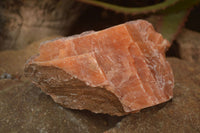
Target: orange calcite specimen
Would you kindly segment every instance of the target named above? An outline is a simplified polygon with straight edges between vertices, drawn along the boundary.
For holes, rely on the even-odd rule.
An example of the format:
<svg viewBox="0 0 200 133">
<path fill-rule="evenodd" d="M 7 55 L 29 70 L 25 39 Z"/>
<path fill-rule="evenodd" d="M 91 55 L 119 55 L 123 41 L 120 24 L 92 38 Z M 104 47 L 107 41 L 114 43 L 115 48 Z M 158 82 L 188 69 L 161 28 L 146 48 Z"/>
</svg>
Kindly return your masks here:
<svg viewBox="0 0 200 133">
<path fill-rule="evenodd" d="M 165 51 L 170 45 L 167 40 L 163 39 L 162 35 L 156 32 L 151 24 L 143 20 L 138 20 L 136 21 L 132 21 L 103 30 L 95 32 L 93 31 L 89 32 L 85 32 L 79 35 L 58 39 L 43 43 L 40 47 L 38 56 L 32 60 L 29 64 L 36 64 L 40 66 L 52 66 L 63 70 L 68 74 L 84 82 L 89 86 L 94 87 L 100 87 L 105 89 L 115 95 L 119 100 L 122 105 L 124 112 L 132 112 L 164 102 L 165 102 L 171 99 L 173 95 L 174 79 L 172 71 L 169 64 L 165 58 Z"/>
</svg>

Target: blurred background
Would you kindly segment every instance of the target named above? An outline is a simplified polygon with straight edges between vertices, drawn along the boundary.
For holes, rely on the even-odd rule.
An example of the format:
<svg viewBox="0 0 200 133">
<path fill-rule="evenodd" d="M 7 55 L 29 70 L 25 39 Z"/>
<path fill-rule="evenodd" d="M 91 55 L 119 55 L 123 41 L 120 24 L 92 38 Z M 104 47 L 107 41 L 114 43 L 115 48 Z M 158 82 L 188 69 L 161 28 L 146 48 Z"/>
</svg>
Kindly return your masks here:
<svg viewBox="0 0 200 133">
<path fill-rule="evenodd" d="M 199 0 L 188 1 L 188 0 L 126 0 L 101 0 L 100 2 L 95 0 L 81 0 L 79 1 L 69 0 L 2 0 L 0 2 L 0 43 L 0 50 L 13 49 L 19 49 L 25 46 L 30 44 L 35 41 L 43 38 L 55 35 L 67 36 L 80 33 L 89 30 L 99 30 L 128 21 L 136 19 L 146 19 L 153 23 L 157 31 L 162 33 L 168 40 L 172 42 L 175 38 L 178 33 L 184 28 L 184 26 L 188 29 L 196 31 L 200 31 L 200 18 L 199 20 L 200 9 L 198 4 Z"/>
<path fill-rule="evenodd" d="M 187 32 L 191 30 L 196 32 L 200 32 L 200 11 L 199 0 L 194 0 L 190 1 L 186 0 L 119 0 L 99 0 L 101 1 L 93 0 L 29 0 L 0 0 L 0 51 L 11 49 L 21 49 L 34 42 L 46 37 L 59 36 L 68 36 L 81 33 L 82 32 L 90 30 L 100 30 L 129 21 L 137 19 L 146 19 L 152 23 L 157 31 L 161 33 L 164 37 L 174 44 L 166 55 L 171 56 L 182 57 L 180 47 L 176 40 L 177 36 L 182 32 Z M 198 57 L 190 57 L 194 59 Z"/>
</svg>

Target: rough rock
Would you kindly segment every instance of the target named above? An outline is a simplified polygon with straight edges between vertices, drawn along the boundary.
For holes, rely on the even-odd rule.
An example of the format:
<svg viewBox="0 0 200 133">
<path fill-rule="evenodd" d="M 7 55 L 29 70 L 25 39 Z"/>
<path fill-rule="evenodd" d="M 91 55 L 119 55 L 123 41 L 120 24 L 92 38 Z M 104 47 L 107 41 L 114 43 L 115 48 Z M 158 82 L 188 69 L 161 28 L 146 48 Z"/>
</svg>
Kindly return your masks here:
<svg viewBox="0 0 200 133">
<path fill-rule="evenodd" d="M 145 109 L 139 113 L 130 115 L 126 117 L 120 122 L 112 129 L 108 130 L 107 133 L 136 133 L 140 132 L 147 133 L 158 133 L 163 132 L 161 133 L 182 132 L 191 132 L 195 133 L 200 132 L 200 102 L 199 104 L 200 96 L 200 72 L 199 65 L 193 63 L 189 63 L 185 61 L 175 58 L 169 58 L 168 60 L 172 66 L 175 78 L 174 98 L 170 101 L 161 105 L 157 106 L 147 109 Z"/>
<path fill-rule="evenodd" d="M 71 27 L 76 20 L 85 8 L 86 7 L 76 1 L 66 0 L 41 0 L 43 1 L 38 0 L 34 1 L 35 0 L 1 0 L 0 3 L 0 40 L 1 44 L 0 46 L 0 50 L 9 49 L 18 49 L 23 48 L 27 45 L 42 38 L 54 35 L 64 35 L 68 34 L 71 29 Z"/>
<path fill-rule="evenodd" d="M 62 37 L 57 35 L 58 36 L 53 36 L 44 38 L 40 40 L 36 41 L 28 46 L 20 50 L 9 50 L 1 51 L 0 54 L 0 75 L 7 73 L 13 75 L 20 74 L 18 75 L 23 75 L 24 63 L 26 63 L 27 59 L 29 59 L 32 55 L 37 53 L 38 49 L 38 48 L 42 42 L 43 42 L 50 39 L 54 39 L 58 37 Z"/>
<path fill-rule="evenodd" d="M 1 105 L 0 112 L 0 132 L 4 133 L 13 132 L 27 132 L 36 133 L 40 132 L 44 133 L 48 132 L 49 133 L 56 133 L 54 132 L 65 133 L 67 132 L 72 133 L 101 133 L 106 130 L 112 127 L 115 123 L 122 118 L 117 117 L 113 117 L 106 115 L 96 115 L 90 112 L 86 111 L 78 111 L 66 109 L 56 104 L 50 97 L 46 95 L 38 88 L 29 82 L 9 80 L 0 80 L 0 87 L 3 87 L 3 90 L 0 89 L 0 107 Z"/>
<path fill-rule="evenodd" d="M 198 65 L 174 58 L 170 58 L 169 61 L 171 63 L 175 76 L 175 80 L 174 99 L 161 105 L 146 109 L 145 109 L 138 113 L 124 117 L 122 122 L 119 122 L 122 118 L 123 117 L 116 117 L 105 115 L 96 114 L 86 111 L 80 111 L 63 108 L 52 101 L 52 99 L 28 81 L 27 78 L 23 78 L 19 81 L 13 80 L 0 80 L 0 132 L 34 132 L 32 133 L 45 132 L 51 133 L 58 132 L 70 132 L 68 133 L 79 132 L 83 133 L 88 132 L 95 133 L 102 132 L 110 128 L 114 127 L 114 128 L 107 132 L 121 132 L 126 133 L 139 132 L 165 132 L 163 133 L 172 132 L 200 132 L 200 116 L 199 111 L 200 102 L 199 104 L 200 96 L 199 92 L 200 84 L 200 70 Z M 23 50 L 17 51 L 10 51 L 0 52 L 0 68 L 1 72 L 6 72 L 1 70 L 16 72 L 22 72 L 25 61 L 28 57 L 36 52 L 39 45 L 38 43 L 34 43 Z M 2 65 L 2 60 L 4 61 L 5 65 Z M 8 60 L 3 60 L 6 56 Z M 19 61 L 24 59 L 24 63 Z M 18 56 L 19 54 L 20 58 L 14 58 Z M 115 128 L 114 126 L 119 121 Z M 13 67 L 14 63 L 15 67 Z"/>
<path fill-rule="evenodd" d="M 183 29 L 183 30 L 179 36 L 178 36 L 176 40 L 178 44 L 179 55 L 180 57 L 181 58 L 188 61 L 193 62 L 200 63 L 200 33 L 186 29 Z"/>
<path fill-rule="evenodd" d="M 25 61 L 32 55 L 35 54 L 41 41 L 38 41 L 25 48 L 22 50 L 12 50 L 4 51 L 0 52 L 0 74 L 3 74 L 5 72 L 14 75 L 17 71 L 22 77 L 19 79 L 0 79 L 0 133 L 17 132 L 24 132 L 39 133 L 37 132 L 46 133 L 56 133 L 54 132 L 65 133 L 67 132 L 72 133 L 101 133 L 106 130 L 114 126 L 116 122 L 120 121 L 122 117 L 113 117 L 106 115 L 99 115 L 92 113 L 88 111 L 79 111 L 67 109 L 62 107 L 57 104 L 48 96 L 42 92 L 40 88 L 38 88 L 28 80 L 23 77 L 23 71 Z M 41 40 L 43 41 L 47 39 L 53 39 L 51 37 Z"/>
<path fill-rule="evenodd" d="M 69 37 L 45 42 L 40 47 L 39 54 L 31 58 L 26 65 L 25 70 L 25 75 L 33 80 L 33 82 L 45 92 L 53 98 L 55 102 L 59 103 L 64 106 L 75 109 L 86 109 L 98 113 L 107 113 L 113 115 L 123 115 L 132 112 L 167 101 L 172 98 L 173 84 L 173 75 L 170 67 L 164 56 L 166 48 L 170 45 L 167 40 L 163 39 L 162 35 L 156 32 L 151 24 L 143 20 L 139 20 L 135 21 L 132 21 L 97 32 L 92 31 Z"/>
</svg>

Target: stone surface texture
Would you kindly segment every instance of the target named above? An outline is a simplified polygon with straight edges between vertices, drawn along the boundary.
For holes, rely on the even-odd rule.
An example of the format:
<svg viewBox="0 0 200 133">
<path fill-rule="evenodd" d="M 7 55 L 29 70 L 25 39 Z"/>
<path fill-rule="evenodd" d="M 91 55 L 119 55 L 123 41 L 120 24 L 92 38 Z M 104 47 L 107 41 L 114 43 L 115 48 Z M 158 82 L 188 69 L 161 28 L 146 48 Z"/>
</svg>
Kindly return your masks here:
<svg viewBox="0 0 200 133">
<path fill-rule="evenodd" d="M 34 132 L 32 133 L 44 132 L 53 133 L 58 132 L 62 133 L 66 132 L 73 133 L 101 133 L 104 131 L 126 133 L 143 132 L 149 133 L 162 132 L 166 133 L 177 132 L 192 132 L 196 133 L 200 132 L 200 109 L 199 111 L 200 103 L 199 104 L 200 96 L 200 72 L 199 65 L 175 58 L 168 58 L 174 72 L 175 78 L 174 96 L 173 100 L 155 107 L 145 109 L 140 112 L 124 117 L 117 117 L 99 114 L 95 114 L 88 111 L 80 111 L 63 108 L 55 103 L 51 98 L 42 92 L 40 88 L 38 88 L 28 80 L 22 76 L 21 80 L 0 79 L 0 86 L 0 132 L 4 133 L 9 132 Z M 12 75 L 16 73 L 22 74 L 25 62 L 31 55 L 36 54 L 39 43 L 37 42 L 22 50 L 12 50 L 0 52 L 0 74 L 6 72 L 12 74 Z M 119 122 L 122 118 L 124 119 L 120 122 Z M 113 128 L 110 131 L 109 128 Z"/>
<path fill-rule="evenodd" d="M 75 21 L 81 13 L 85 8 L 82 4 L 75 1 L 67 0 L 11 0 L 2 0 L 0 3 L 0 40 L 1 44 L 0 46 L 0 50 L 11 49 L 18 49 L 23 48 L 27 45 L 42 38 L 54 35 L 64 35 L 68 34 L 71 29 L 71 27 Z"/>
<path fill-rule="evenodd" d="M 54 99 L 54 101 L 66 107 L 77 109 L 87 109 L 97 113 L 107 113 L 113 115 L 122 115 L 126 112 L 132 112 L 170 100 L 173 95 L 173 74 L 169 64 L 165 58 L 165 51 L 169 44 L 167 40 L 163 39 L 162 35 L 156 32 L 151 24 L 143 20 L 139 20 L 135 21 L 132 21 L 97 32 L 92 31 L 73 36 L 66 38 L 62 38 L 46 42 L 40 46 L 39 54 L 31 58 L 26 65 L 25 70 L 25 75 L 33 80 L 40 88 Z M 102 107 L 98 107 L 101 103 Z M 64 72 L 57 72 L 62 70 Z M 120 107 L 120 103 L 123 108 Z"/>
<path fill-rule="evenodd" d="M 46 133 L 56 133 L 54 132 L 65 133 L 101 133 L 106 130 L 114 126 L 117 122 L 121 120 L 121 117 L 112 117 L 108 115 L 98 115 L 88 111 L 80 111 L 67 109 L 62 107 L 57 104 L 48 96 L 42 92 L 40 88 L 38 88 L 29 80 L 23 76 L 23 71 L 25 62 L 31 55 L 36 54 L 38 48 L 41 42 L 56 37 L 49 37 L 33 43 L 27 47 L 21 50 L 9 50 L 0 52 L 0 75 L 7 73 L 13 76 L 17 74 L 21 75 L 20 79 L 15 78 L 11 79 L 0 79 L 0 133 L 19 132 L 24 132 L 39 133 L 37 132 Z"/>
<path fill-rule="evenodd" d="M 179 54 L 180 58 L 181 58 L 187 61 L 198 63 L 200 63 L 200 33 L 186 29 L 183 29 L 183 30 L 179 35 L 176 40 L 178 44 L 178 48 L 177 53 L 179 50 Z"/>
<path fill-rule="evenodd" d="M 39 132 L 44 133 L 48 132 L 49 133 L 53 133 L 57 132 L 62 133 L 96 133 L 94 132 L 100 133 L 112 127 L 115 123 L 121 119 L 117 117 L 111 117 L 107 115 L 96 115 L 90 112 L 86 111 L 78 111 L 66 109 L 58 105 L 48 96 L 41 91 L 41 89 L 36 87 L 28 81 L 27 82 L 21 81 L 15 81 L 6 79 L 4 80 L 0 80 L 0 86 L 3 86 L 4 90 L 0 90 L 0 106 L 1 104 L 0 113 L 0 132 L 4 133 L 15 132 L 26 132 L 37 133 Z"/>
<path fill-rule="evenodd" d="M 136 133 L 140 132 L 147 133 L 158 133 L 163 132 L 161 133 L 182 132 L 191 132 L 196 133 L 200 132 L 200 102 L 199 104 L 200 96 L 200 70 L 198 64 L 191 63 L 175 58 L 170 58 L 168 59 L 174 71 L 175 79 L 174 98 L 170 102 L 154 107 L 144 110 L 137 114 L 133 114 L 126 117 L 120 122 L 116 125 L 116 127 L 106 132 L 109 133 Z"/>
</svg>

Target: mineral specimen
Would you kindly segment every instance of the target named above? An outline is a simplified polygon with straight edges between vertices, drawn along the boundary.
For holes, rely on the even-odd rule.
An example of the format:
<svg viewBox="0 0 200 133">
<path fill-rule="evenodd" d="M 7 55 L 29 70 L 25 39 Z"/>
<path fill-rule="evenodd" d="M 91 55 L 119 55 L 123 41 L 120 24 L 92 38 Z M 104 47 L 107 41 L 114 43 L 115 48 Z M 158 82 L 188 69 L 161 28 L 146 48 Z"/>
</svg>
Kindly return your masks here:
<svg viewBox="0 0 200 133">
<path fill-rule="evenodd" d="M 164 55 L 166 50 L 170 45 L 168 41 L 164 39 L 161 35 L 155 31 L 151 24 L 143 20 L 138 20 L 119 25 L 97 32 L 91 31 L 65 38 L 61 38 L 45 42 L 40 46 L 39 55 L 33 56 L 27 63 L 25 67 L 25 75 L 31 79 L 38 86 L 46 93 L 52 97 L 54 101 L 66 107 L 74 109 L 86 109 L 96 113 L 106 113 L 112 115 L 124 115 L 128 113 L 138 111 L 144 108 L 152 106 L 170 100 L 173 95 L 174 80 L 172 71 L 169 64 L 166 60 Z"/>
</svg>

